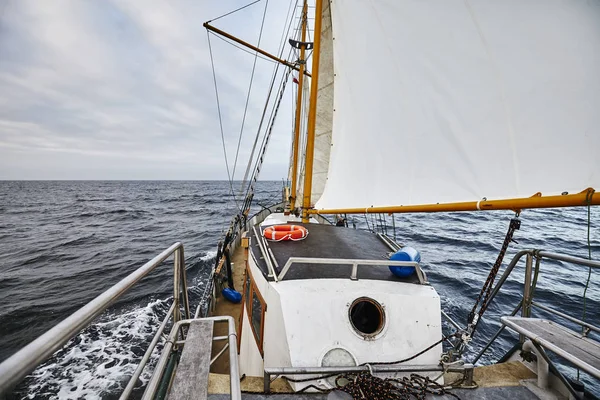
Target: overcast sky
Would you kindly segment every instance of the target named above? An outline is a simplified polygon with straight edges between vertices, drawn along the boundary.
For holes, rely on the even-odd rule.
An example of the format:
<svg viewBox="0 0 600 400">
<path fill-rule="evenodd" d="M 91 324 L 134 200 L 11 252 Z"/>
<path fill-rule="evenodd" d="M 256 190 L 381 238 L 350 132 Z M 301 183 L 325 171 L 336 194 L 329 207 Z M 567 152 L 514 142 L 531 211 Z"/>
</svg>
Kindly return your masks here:
<svg viewBox="0 0 600 400">
<path fill-rule="evenodd" d="M 0 0 L 0 179 L 227 179 L 219 128 L 206 31 L 202 23 L 248 3 L 236 0 L 99 0 L 77 1 Z M 229 160 L 234 159 L 253 60 L 253 56 L 212 37 Z M 266 164 L 260 179 L 281 179 L 287 175 L 292 122 L 292 91 L 288 90 L 269 149 Z M 236 175 L 237 179 L 243 175 L 274 65 L 259 59 Z M 265 0 L 213 24 L 252 43 L 257 41 Z M 262 47 L 273 53 L 277 52 L 289 5 L 289 1 L 269 1 Z"/>
</svg>

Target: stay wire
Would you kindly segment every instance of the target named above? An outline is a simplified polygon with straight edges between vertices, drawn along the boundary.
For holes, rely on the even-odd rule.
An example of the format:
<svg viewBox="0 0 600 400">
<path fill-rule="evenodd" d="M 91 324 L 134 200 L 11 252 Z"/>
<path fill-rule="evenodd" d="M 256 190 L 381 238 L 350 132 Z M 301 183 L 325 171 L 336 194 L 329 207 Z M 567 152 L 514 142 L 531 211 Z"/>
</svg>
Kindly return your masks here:
<svg viewBox="0 0 600 400">
<path fill-rule="evenodd" d="M 235 196 L 235 192 L 233 186 L 232 176 L 230 172 L 225 143 L 223 124 L 218 91 L 218 87 L 215 68 L 209 31 L 207 29 L 207 37 L 213 77 L 217 107 L 219 122 L 220 130 L 225 161 L 228 179 L 232 197 L 233 197 L 236 207 L 241 214 L 241 210 Z"/>
<path fill-rule="evenodd" d="M 256 55 L 252 52 L 236 44 L 228 39 L 225 38 L 220 36 L 213 32 L 210 32 L 213 36 L 223 41 L 228 44 L 232 45 L 234 47 L 251 55 L 256 56 L 262 60 L 270 62 L 274 64 L 279 64 L 278 62 L 260 55 Z"/>
<path fill-rule="evenodd" d="M 260 172 L 260 167 L 265 153 L 273 123 L 283 95 L 283 91 L 287 85 L 287 81 L 292 70 L 289 68 L 285 71 L 285 75 L 281 81 L 278 90 L 280 94 L 274 103 L 268 120 L 270 121 L 264 135 L 259 154 L 262 154 L 256 160 L 252 175 L 251 182 L 255 182 L 257 179 Z M 250 198 L 253 185 L 249 183 L 246 194 L 246 199 Z M 273 82 L 274 82 L 278 71 L 276 67 L 273 77 Z M 291 23 L 293 19 L 291 17 L 288 32 L 291 28 Z M 288 57 L 293 53 L 291 48 L 288 53 Z M 283 56 L 284 47 L 281 50 L 280 57 Z M 250 166 L 251 159 L 250 158 L 249 164 Z M 260 131 L 256 133 L 259 135 Z"/>
<path fill-rule="evenodd" d="M 281 64 L 277 63 L 276 67 L 274 69 L 267 97 L 259 125 L 248 162 L 242 183 L 240 188 L 240 192 L 243 192 L 245 186 L 248 181 L 248 176 L 251 169 L 255 151 L 265 118 L 266 114 L 269 104 L 271 96 L 279 71 Z M 249 185 L 246 192 L 245 198 L 247 198 L 250 193 L 251 186 Z M 256 167 L 253 170 L 253 174 L 250 180 L 251 182 L 254 178 Z M 283 47 L 279 56 L 282 57 L 283 55 Z M 272 111 L 270 115 L 268 120 L 270 120 L 272 115 Z M 262 144 L 261 145 L 261 150 L 259 150 L 259 154 L 262 150 Z M 264 138 L 262 143 L 264 143 Z"/>
<path fill-rule="evenodd" d="M 253 64 L 247 96 L 242 120 L 234 162 L 232 172 L 232 178 L 234 178 L 238 159 L 240 146 L 241 144 L 246 117 L 254 78 L 258 56 L 258 51 L 256 53 Z M 260 47 L 266 14 L 268 6 L 268 0 L 266 0 L 260 29 L 258 38 L 257 47 Z"/>
<path fill-rule="evenodd" d="M 255 0 L 253 2 L 234 10 L 220 16 L 206 22 L 212 22 L 237 12 L 241 10 L 251 6 L 261 1 L 262 0 Z"/>
<path fill-rule="evenodd" d="M 250 184 L 248 188 L 248 194 L 245 201 L 245 209 L 250 207 L 253 194 L 252 193 L 254 185 L 258 178 L 266 152 L 268 144 L 282 99 L 292 69 L 287 69 L 286 74 L 281 83 L 278 99 L 275 103 L 271 115 L 269 124 L 263 140 L 259 157 L 257 158 L 255 170 Z"/>
<path fill-rule="evenodd" d="M 591 225 L 591 206 L 592 198 L 594 194 L 594 190 L 590 190 L 586 196 L 587 208 L 587 236 L 588 258 L 590 260 L 592 260 L 592 252 L 590 235 Z M 586 313 L 587 299 L 586 297 L 592 272 L 592 268 L 593 267 L 589 266 L 587 278 L 583 294 L 583 302 L 582 321 L 585 322 L 586 320 Z M 579 382 L 580 376 L 580 371 L 577 367 L 577 379 Z M 585 334 L 585 327 L 582 327 L 582 334 Z"/>
<path fill-rule="evenodd" d="M 245 171 L 243 179 L 241 183 L 240 190 L 240 196 L 242 196 L 252 164 L 252 162 L 256 148 L 268 108 L 271 96 L 275 83 L 278 70 L 279 70 L 280 64 L 278 64 L 275 69 L 269 88 L 266 101 L 262 112 L 261 117 L 255 138 Z"/>
<path fill-rule="evenodd" d="M 591 227 L 591 204 L 592 198 L 594 194 L 593 190 L 588 193 L 586 200 L 587 200 L 587 236 L 588 258 L 590 260 L 592 260 L 592 252 L 590 235 Z M 588 275 L 585 286 L 583 294 L 583 315 L 582 319 L 585 323 L 586 315 L 586 297 L 588 289 L 592 271 L 592 267 L 590 266 L 588 271 Z"/>
<path fill-rule="evenodd" d="M 270 86 L 263 112 L 252 149 L 241 185 L 240 192 L 243 192 L 245 186 L 248 181 L 248 176 L 252 167 L 252 163 L 264 120 L 271 96 L 272 92 L 281 64 L 277 63 L 276 67 L 274 68 Z M 278 56 L 282 59 L 285 48 L 285 41 L 286 33 L 290 32 L 293 20 L 293 11 L 290 16 L 290 12 L 292 3 L 291 1 L 287 13 L 286 20 L 280 41 Z M 247 185 L 245 198 L 247 199 L 250 194 L 251 186 L 250 184 Z M 254 180 L 255 167 L 253 170 L 253 174 L 249 181 Z M 288 56 L 288 59 L 291 52 L 291 49 Z M 296 0 L 297 5 L 298 0 Z M 257 159 L 256 163 L 258 163 Z"/>
</svg>

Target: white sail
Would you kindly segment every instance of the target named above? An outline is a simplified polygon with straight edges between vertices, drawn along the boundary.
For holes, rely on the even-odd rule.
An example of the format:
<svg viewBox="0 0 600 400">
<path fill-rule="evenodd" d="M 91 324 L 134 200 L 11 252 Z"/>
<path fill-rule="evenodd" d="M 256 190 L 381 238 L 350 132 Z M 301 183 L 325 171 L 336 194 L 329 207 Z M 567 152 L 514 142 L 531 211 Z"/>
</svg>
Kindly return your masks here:
<svg viewBox="0 0 600 400">
<path fill-rule="evenodd" d="M 296 202 L 296 206 L 301 207 L 302 205 L 305 170 L 306 146 L 307 118 L 310 101 L 310 88 L 311 80 L 309 77 L 305 77 L 304 81 L 303 90 L 301 118 L 299 148 L 300 150 L 297 179 Z"/>
<path fill-rule="evenodd" d="M 508 1 L 486 0 L 384 0 L 370 1 L 336 0 L 331 5 L 335 75 L 333 137 L 327 184 L 315 208 L 335 208 L 425 204 L 532 196 L 539 191 L 545 195 L 578 192 L 588 187 L 600 188 L 600 16 L 600 1 L 522 0 Z"/>
<path fill-rule="evenodd" d="M 334 86 L 333 47 L 332 34 L 331 11 L 328 0 L 323 2 L 321 35 L 319 69 L 319 76 L 317 98 L 317 114 L 315 131 L 314 154 L 312 177 L 311 204 L 314 204 L 321 196 L 325 187 L 329 166 L 330 152 L 332 144 L 332 131 L 334 99 Z"/>
</svg>

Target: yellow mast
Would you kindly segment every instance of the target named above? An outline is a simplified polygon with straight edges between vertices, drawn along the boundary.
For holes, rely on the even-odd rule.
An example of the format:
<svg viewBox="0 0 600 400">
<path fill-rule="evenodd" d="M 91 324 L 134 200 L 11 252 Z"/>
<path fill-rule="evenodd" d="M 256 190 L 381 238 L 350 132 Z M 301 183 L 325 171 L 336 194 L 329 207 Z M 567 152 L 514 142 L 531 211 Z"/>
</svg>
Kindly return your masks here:
<svg viewBox="0 0 600 400">
<path fill-rule="evenodd" d="M 306 152 L 305 161 L 305 170 L 303 194 L 302 217 L 302 222 L 309 223 L 309 209 L 311 205 L 312 178 L 314 155 L 314 147 L 316 120 L 316 109 L 318 86 L 319 72 L 320 50 L 322 15 L 322 0 L 316 0 L 315 9 L 314 44 L 313 51 L 312 74 L 309 112 L 308 119 Z"/>
<path fill-rule="evenodd" d="M 293 147 L 292 178 L 290 204 L 290 209 L 295 210 L 297 183 L 298 159 L 299 149 L 300 129 L 300 125 L 302 106 L 303 89 L 305 65 L 306 63 L 305 56 L 306 44 L 305 46 L 306 36 L 307 14 L 307 0 L 304 0 L 302 14 L 302 26 L 299 65 L 298 90 L 296 111 L 295 116 L 295 125 Z"/>
</svg>

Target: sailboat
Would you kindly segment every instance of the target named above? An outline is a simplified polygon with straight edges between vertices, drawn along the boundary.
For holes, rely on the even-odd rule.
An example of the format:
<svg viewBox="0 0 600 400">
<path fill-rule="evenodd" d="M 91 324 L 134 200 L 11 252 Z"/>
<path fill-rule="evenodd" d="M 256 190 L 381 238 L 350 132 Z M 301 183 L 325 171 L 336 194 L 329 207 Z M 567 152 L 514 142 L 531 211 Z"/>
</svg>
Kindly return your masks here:
<svg viewBox="0 0 600 400">
<path fill-rule="evenodd" d="M 174 263 L 174 302 L 120 398 L 128 398 L 161 338 L 170 330 L 141 398 L 243 398 L 389 399 L 431 396 L 469 398 L 583 398 L 590 395 L 581 383 L 567 378 L 556 363 L 557 358 L 600 380 L 600 344 L 594 337 L 599 325 L 536 302 L 534 294 L 543 260 L 556 260 L 589 269 L 600 267 L 600 262 L 544 250 L 523 249 L 507 262 L 503 257 L 519 224 L 519 214 L 536 208 L 597 206 L 600 198 L 594 189 L 600 187 L 600 113 L 596 112 L 600 99 L 600 2 L 558 0 L 506 2 L 484 0 L 416 1 L 404 0 L 315 0 L 313 41 L 307 39 L 309 5 L 302 3 L 299 34 L 288 42 L 295 50 L 292 60 L 270 53 L 205 23 L 209 31 L 283 65 L 286 83 L 297 73 L 298 86 L 289 181 L 280 201 L 250 216 L 254 188 L 273 127 L 268 125 L 241 203 L 218 250 L 216 263 L 202 300 L 193 313 L 187 294 L 183 245 L 177 243 L 0 365 L 0 393 L 5 393 L 128 289 L 173 254 Z M 467 321 L 456 322 L 443 312 L 439 294 L 429 282 L 416 250 L 399 245 L 380 220 L 398 213 L 485 211 L 514 210 L 500 253 Z M 524 261 L 523 297 L 512 314 L 501 317 L 502 328 L 474 359 L 465 355 L 481 318 L 514 269 L 521 267 Z M 497 364 L 474 366 L 504 328 L 520 334 L 514 346 Z M 370 230 L 355 229 L 347 224 L 352 215 L 376 216 Z M 557 319 L 534 318 L 533 308 L 541 308 Z M 566 319 L 582 328 L 576 332 L 560 323 Z M 442 332 L 443 319 L 454 328 L 450 335 Z"/>
</svg>

